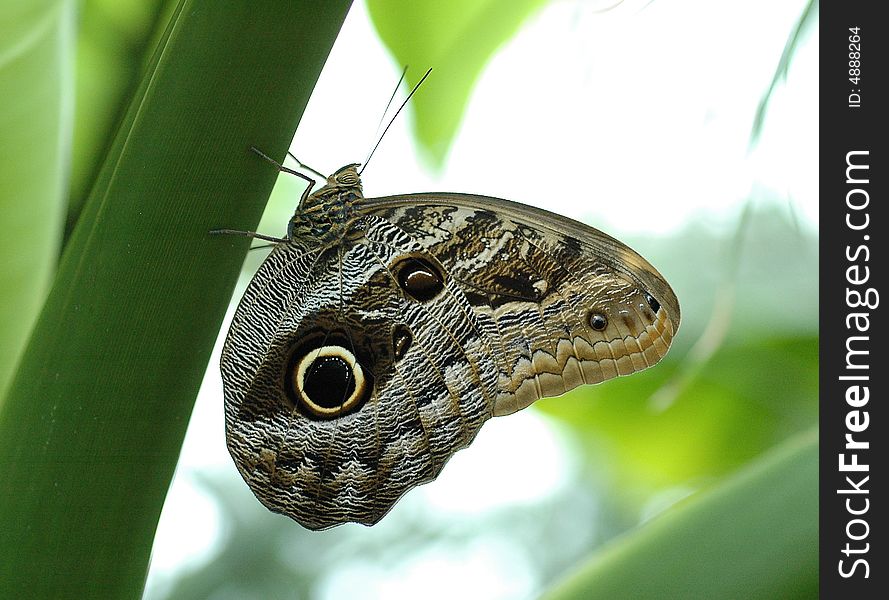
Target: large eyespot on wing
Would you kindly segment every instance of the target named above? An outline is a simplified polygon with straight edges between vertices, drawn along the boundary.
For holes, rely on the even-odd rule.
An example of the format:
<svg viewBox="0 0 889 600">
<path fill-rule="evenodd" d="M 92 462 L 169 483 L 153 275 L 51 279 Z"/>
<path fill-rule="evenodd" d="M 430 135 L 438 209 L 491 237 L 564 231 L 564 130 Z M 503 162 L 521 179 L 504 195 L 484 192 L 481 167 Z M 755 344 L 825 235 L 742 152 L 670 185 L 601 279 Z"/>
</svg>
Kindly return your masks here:
<svg viewBox="0 0 889 600">
<path fill-rule="evenodd" d="M 467 306 L 456 312 L 456 286 L 442 265 L 409 237 L 382 220 L 372 219 L 373 232 L 355 235 L 323 253 L 305 256 L 286 245 L 276 248 L 259 269 L 234 316 L 222 357 L 228 446 L 237 467 L 255 495 L 270 510 L 287 515 L 309 529 L 325 529 L 348 521 L 371 525 L 383 517 L 406 491 L 435 477 L 453 453 L 469 444 L 482 423 L 490 417 L 497 386 L 497 374 L 475 326 L 468 321 L 473 311 Z"/>
<path fill-rule="evenodd" d="M 510 414 L 540 398 L 558 395 L 580 385 L 596 383 L 621 375 L 627 375 L 653 365 L 665 355 L 680 324 L 679 302 L 667 282 L 650 263 L 623 243 L 591 227 L 543 210 L 494 198 L 456 194 L 421 194 L 369 200 L 365 210 L 381 215 L 406 230 L 412 230 L 460 286 L 481 320 L 490 324 L 495 333 L 489 345 L 496 348 L 500 391 L 493 410 L 494 415 Z"/>
<path fill-rule="evenodd" d="M 354 355 L 355 347 L 350 335 L 326 332 L 320 332 L 302 339 L 290 352 L 283 374 L 283 389 L 295 408 L 311 419 L 330 419 L 343 417 L 359 409 L 370 397 L 374 384 L 372 372 Z"/>
</svg>

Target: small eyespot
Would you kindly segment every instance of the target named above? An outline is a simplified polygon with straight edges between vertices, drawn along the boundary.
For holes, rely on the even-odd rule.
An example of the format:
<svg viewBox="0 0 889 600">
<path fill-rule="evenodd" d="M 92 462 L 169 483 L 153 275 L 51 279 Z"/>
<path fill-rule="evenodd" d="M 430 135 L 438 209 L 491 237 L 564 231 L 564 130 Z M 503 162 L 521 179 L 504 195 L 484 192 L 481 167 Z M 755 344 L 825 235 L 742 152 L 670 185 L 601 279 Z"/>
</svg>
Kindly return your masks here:
<svg viewBox="0 0 889 600">
<path fill-rule="evenodd" d="M 393 329 L 393 354 L 395 359 L 399 360 L 405 356 L 413 340 L 410 330 L 404 324 L 398 324 Z"/>
<path fill-rule="evenodd" d="M 650 293 L 646 293 L 645 298 L 649 306 L 654 313 L 657 313 L 660 308 L 660 304 Z"/>
<path fill-rule="evenodd" d="M 426 302 L 437 296 L 444 288 L 444 278 L 438 268 L 425 258 L 410 256 L 402 260 L 394 269 L 397 274 L 397 281 L 402 290 L 410 297 L 419 302 Z"/>
<path fill-rule="evenodd" d="M 607 318 L 602 313 L 596 312 L 590 312 L 588 319 L 590 325 L 593 330 L 598 331 L 602 331 L 607 328 L 608 322 Z"/>
</svg>

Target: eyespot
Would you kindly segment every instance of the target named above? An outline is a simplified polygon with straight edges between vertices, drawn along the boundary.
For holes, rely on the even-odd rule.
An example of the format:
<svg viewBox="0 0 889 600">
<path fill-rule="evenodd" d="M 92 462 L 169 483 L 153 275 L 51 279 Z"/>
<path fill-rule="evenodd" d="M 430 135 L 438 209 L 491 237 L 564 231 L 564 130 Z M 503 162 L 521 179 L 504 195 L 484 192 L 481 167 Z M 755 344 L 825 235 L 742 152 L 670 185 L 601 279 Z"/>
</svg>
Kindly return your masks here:
<svg viewBox="0 0 889 600">
<path fill-rule="evenodd" d="M 591 311 L 588 316 L 588 321 L 592 329 L 596 331 L 601 331 L 605 330 L 608 324 L 607 318 L 604 314 L 595 311 Z"/>
<path fill-rule="evenodd" d="M 650 293 L 646 293 L 645 298 L 648 305 L 654 313 L 657 313 L 660 308 L 660 304 Z"/>
<path fill-rule="evenodd" d="M 440 270 L 428 260 L 422 257 L 408 256 L 395 265 L 394 269 L 399 287 L 410 297 L 419 302 L 426 302 L 437 296 L 444 288 L 444 277 Z"/>
<path fill-rule="evenodd" d="M 393 329 L 393 354 L 395 359 L 399 360 L 405 356 L 413 340 L 412 335 L 408 327 L 402 324 L 397 324 Z"/>
<path fill-rule="evenodd" d="M 309 346 L 303 345 L 295 351 L 289 362 L 285 377 L 285 388 L 292 401 L 308 415 L 324 419 L 341 416 L 360 407 L 369 396 L 372 388 L 372 379 L 349 349 L 335 343 L 322 346 Z"/>
</svg>

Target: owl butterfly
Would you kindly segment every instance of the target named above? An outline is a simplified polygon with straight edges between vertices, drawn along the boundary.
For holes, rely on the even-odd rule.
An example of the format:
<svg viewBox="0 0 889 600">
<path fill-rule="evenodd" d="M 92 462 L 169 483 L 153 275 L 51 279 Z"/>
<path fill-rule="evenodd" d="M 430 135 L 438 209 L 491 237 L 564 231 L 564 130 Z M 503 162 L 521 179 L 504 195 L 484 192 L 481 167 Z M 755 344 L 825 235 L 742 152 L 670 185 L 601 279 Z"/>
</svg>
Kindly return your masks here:
<svg viewBox="0 0 889 600">
<path fill-rule="evenodd" d="M 276 243 L 248 286 L 233 319 L 221 357 L 228 448 L 240 472 L 259 500 L 273 511 L 287 515 L 309 529 L 322 529 L 348 522 L 376 524 L 408 489 L 434 479 L 454 452 L 469 445 L 486 419 L 519 411 L 536 400 L 651 367 L 665 355 L 680 324 L 679 304 L 671 288 L 653 266 L 626 245 L 595 229 L 547 211 L 496 198 L 456 193 L 427 193 L 365 199 L 356 164 L 340 168 L 313 194 L 307 188 L 283 238 Z"/>
</svg>

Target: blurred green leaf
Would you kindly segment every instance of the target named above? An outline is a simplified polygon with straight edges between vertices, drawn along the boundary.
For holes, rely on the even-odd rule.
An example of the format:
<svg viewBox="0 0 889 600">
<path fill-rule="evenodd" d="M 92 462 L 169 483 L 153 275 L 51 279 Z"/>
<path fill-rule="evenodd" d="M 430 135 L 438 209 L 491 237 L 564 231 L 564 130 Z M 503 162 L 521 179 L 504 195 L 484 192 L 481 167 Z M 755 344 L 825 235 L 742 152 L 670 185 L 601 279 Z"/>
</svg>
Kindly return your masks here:
<svg viewBox="0 0 889 600">
<path fill-rule="evenodd" d="M 787 40 L 771 81 L 758 106 L 751 129 L 750 142 L 752 146 L 758 141 L 761 134 L 770 99 L 777 84 L 785 79 L 795 51 L 804 35 L 817 24 L 818 16 L 818 0 L 809 0 Z"/>
<path fill-rule="evenodd" d="M 496 50 L 516 33 L 521 24 L 545 4 L 547 0 L 458 0 L 447 2 L 419 2 L 408 0 L 367 0 L 368 10 L 380 37 L 400 64 L 409 66 L 407 81 L 413 87 L 429 67 L 434 73 L 424 84 L 424 89 L 411 100 L 416 116 L 414 123 L 417 138 L 434 166 L 441 167 L 461 120 L 473 87 L 483 68 Z"/>
<path fill-rule="evenodd" d="M 0 403 L 31 328 L 39 312 L 58 260 L 59 235 L 64 209 L 64 197 L 72 121 L 72 65 L 67 58 L 73 49 L 75 9 L 73 0 L 46 1 L 40 2 L 11 1 L 0 4 L 0 136 L 4 149 L 0 167 L 0 255 L 4 256 L 0 264 Z"/>
<path fill-rule="evenodd" d="M 156 524 L 176 464 L 187 421 L 249 240 L 209 236 L 212 228 L 254 229 L 278 172 L 248 150 L 252 144 L 282 158 L 348 8 L 349 1 L 306 0 L 289 4 L 183 0 L 177 7 L 124 120 L 66 249 L 52 288 L 0 412 L 0 521 L 0 598 L 120 598 L 140 595 Z"/>
<path fill-rule="evenodd" d="M 113 138 L 114 129 L 123 117 L 130 99 L 139 83 L 152 49 L 163 29 L 176 2 L 172 0 L 81 0 L 78 12 L 79 23 L 76 39 L 76 98 L 68 214 L 66 233 L 70 235 L 101 165 L 101 161 Z"/>
<path fill-rule="evenodd" d="M 625 485 L 643 487 L 646 491 L 691 483 L 718 476 L 737 467 L 783 439 L 789 434 L 803 430 L 817 420 L 818 364 L 818 336 L 795 338 L 776 338 L 753 342 L 730 342 L 716 352 L 704 368 L 676 392 L 669 387 L 680 360 L 672 359 L 649 371 L 594 387 L 577 389 L 569 396 L 538 401 L 535 406 L 560 420 L 577 434 L 578 439 L 589 445 L 588 451 L 606 454 Z"/>
<path fill-rule="evenodd" d="M 818 597 L 818 450 L 817 429 L 812 429 L 744 468 L 716 487 L 696 494 L 598 552 L 583 566 L 544 596 L 548 600 L 632 598 L 636 600 L 672 598 L 693 599 L 806 599 Z"/>
</svg>

